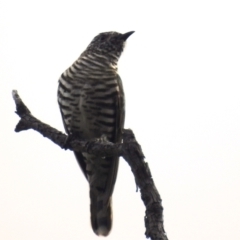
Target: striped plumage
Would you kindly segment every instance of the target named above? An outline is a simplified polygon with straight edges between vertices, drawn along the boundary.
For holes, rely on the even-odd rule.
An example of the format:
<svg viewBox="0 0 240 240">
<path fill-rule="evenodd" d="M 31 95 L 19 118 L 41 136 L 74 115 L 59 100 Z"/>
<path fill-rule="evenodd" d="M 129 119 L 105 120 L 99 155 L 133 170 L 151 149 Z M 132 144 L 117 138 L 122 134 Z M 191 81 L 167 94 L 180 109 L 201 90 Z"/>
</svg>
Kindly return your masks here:
<svg viewBox="0 0 240 240">
<path fill-rule="evenodd" d="M 121 142 L 121 135 L 124 123 L 124 94 L 120 77 L 117 72 L 117 62 L 123 50 L 126 39 L 134 32 L 123 34 L 115 32 L 106 32 L 96 36 L 87 48 L 73 64 L 73 65 L 64 72 L 59 79 L 58 96 L 58 101 L 65 129 L 68 134 L 86 140 L 105 137 L 111 142 L 116 143 Z M 98 235 L 107 236 L 111 229 L 112 221 L 111 198 L 117 174 L 118 166 L 118 157 L 103 158 L 79 152 L 75 152 L 76 158 L 90 186 L 91 216 L 91 222 L 94 232 Z"/>
</svg>

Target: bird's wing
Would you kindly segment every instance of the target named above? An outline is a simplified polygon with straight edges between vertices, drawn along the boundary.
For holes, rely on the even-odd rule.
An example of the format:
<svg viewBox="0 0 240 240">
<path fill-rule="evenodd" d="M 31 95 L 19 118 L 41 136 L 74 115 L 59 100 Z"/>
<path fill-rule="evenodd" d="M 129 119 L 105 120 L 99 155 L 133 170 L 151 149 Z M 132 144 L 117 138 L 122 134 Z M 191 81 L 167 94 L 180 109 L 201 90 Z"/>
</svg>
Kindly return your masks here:
<svg viewBox="0 0 240 240">
<path fill-rule="evenodd" d="M 116 143 L 120 143 L 122 139 L 122 133 L 124 125 L 125 115 L 125 104 L 124 93 L 121 79 L 119 75 L 117 75 L 117 80 L 119 89 L 118 94 L 116 97 L 116 102 L 115 100 L 117 112 L 116 113 L 116 117 L 114 133 L 113 139 L 110 139 L 111 142 Z M 109 171 L 106 189 L 105 196 L 105 198 L 109 198 L 112 194 L 113 190 L 116 180 L 119 162 L 119 157 L 109 157 L 108 159 L 112 164 L 111 163 L 111 168 Z"/>
<path fill-rule="evenodd" d="M 112 223 L 112 210 L 111 203 L 112 195 L 114 187 L 116 180 L 119 162 L 119 156 L 115 157 L 111 157 L 105 158 L 106 162 L 110 163 L 107 176 L 106 185 L 101 194 L 97 194 L 90 190 L 91 208 L 91 221 L 92 227 L 94 231 L 97 235 L 101 235 L 106 236 L 108 235 L 111 229 Z M 117 76 L 118 88 L 119 86 L 118 92 L 116 95 L 115 104 L 116 114 L 116 118 L 113 136 L 112 139 L 108 139 L 113 143 L 117 143 L 121 142 L 122 138 L 122 132 L 124 124 L 125 112 L 124 94 L 121 80 L 119 76 Z"/>
<path fill-rule="evenodd" d="M 75 156 L 80 167 L 83 173 L 87 180 L 86 165 L 85 158 L 82 154 L 81 152 L 74 152 Z M 69 135 L 70 135 L 70 133 L 67 127 L 67 124 L 66 124 L 63 112 L 61 108 L 61 103 L 60 105 L 59 96 L 58 99 L 58 103 L 59 105 L 62 118 L 62 119 L 66 133 Z M 58 89 L 58 93 L 59 95 L 59 91 Z M 60 87 L 60 83 L 59 86 L 57 87 Z"/>
</svg>

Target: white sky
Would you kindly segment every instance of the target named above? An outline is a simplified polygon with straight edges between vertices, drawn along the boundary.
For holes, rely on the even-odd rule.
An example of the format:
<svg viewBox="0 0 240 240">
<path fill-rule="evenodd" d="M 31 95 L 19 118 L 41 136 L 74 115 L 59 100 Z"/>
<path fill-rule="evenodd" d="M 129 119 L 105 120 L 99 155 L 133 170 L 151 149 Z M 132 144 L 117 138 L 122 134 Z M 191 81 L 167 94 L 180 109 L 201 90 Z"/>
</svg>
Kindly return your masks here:
<svg viewBox="0 0 240 240">
<path fill-rule="evenodd" d="M 20 95 L 35 116 L 45 122 L 63 131 L 62 123 L 56 99 L 57 83 L 59 76 L 78 57 L 95 35 L 104 31 L 116 31 L 121 32 L 136 31 L 129 39 L 126 49 L 119 63 L 119 72 L 122 78 L 126 95 L 126 123 L 124 127 L 133 129 L 149 163 L 155 183 L 163 200 L 164 214 L 164 224 L 169 240 L 236 240 L 240 239 L 240 73 L 240 10 L 239 1 L 216 1 L 212 0 L 190 1 L 82 1 L 54 1 L 0 0 L 0 122 L 0 239 L 9 240 L 56 240 L 98 239 L 90 228 L 88 186 L 71 152 L 62 150 L 33 130 L 16 134 L 14 128 L 19 119 L 14 113 L 15 107 L 11 95 L 12 89 L 17 89 Z M 108 240 L 133 239 L 144 239 L 144 209 L 139 193 L 135 193 L 135 184 L 129 166 L 122 159 L 113 199 L 114 225 Z"/>
</svg>

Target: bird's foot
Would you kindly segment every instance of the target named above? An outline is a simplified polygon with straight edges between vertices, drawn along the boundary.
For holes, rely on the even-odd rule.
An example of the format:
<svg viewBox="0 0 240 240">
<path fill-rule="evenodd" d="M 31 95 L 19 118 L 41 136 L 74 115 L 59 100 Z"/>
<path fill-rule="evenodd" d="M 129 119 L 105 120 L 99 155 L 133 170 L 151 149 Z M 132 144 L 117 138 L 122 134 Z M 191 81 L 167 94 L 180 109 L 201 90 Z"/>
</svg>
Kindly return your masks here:
<svg viewBox="0 0 240 240">
<path fill-rule="evenodd" d="M 101 136 L 101 137 L 97 139 L 98 142 L 103 143 L 108 142 L 107 136 L 104 134 L 102 135 Z"/>
<path fill-rule="evenodd" d="M 72 135 L 74 134 L 69 134 L 65 140 L 65 142 L 63 144 L 62 148 L 66 150 L 69 149 L 71 141 L 72 141 L 76 138 Z"/>
</svg>

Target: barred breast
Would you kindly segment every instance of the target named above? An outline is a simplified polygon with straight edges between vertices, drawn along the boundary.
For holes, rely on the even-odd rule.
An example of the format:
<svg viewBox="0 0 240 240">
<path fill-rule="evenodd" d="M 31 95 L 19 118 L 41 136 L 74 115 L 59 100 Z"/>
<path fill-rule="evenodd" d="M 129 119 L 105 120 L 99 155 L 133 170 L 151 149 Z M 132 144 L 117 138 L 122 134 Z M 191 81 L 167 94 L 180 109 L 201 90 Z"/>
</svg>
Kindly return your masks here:
<svg viewBox="0 0 240 240">
<path fill-rule="evenodd" d="M 67 132 L 73 134 L 79 134 L 82 138 L 87 139 L 98 138 L 105 134 L 110 141 L 113 141 L 115 136 L 113 134 L 116 123 L 116 117 L 118 109 L 116 109 L 119 98 L 123 98 L 119 88 L 119 83 L 120 79 L 117 74 L 116 68 L 108 63 L 104 57 L 98 56 L 89 56 L 87 57 L 81 57 L 68 69 L 63 73 L 59 81 L 58 100 L 62 113 L 65 127 Z"/>
</svg>

